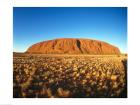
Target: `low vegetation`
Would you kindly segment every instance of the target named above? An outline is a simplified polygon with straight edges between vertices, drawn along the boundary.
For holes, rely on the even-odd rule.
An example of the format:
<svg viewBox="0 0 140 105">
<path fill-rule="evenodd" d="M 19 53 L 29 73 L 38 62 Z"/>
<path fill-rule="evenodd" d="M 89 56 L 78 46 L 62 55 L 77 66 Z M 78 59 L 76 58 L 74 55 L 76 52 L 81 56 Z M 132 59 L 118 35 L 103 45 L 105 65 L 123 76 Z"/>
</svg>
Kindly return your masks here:
<svg viewBox="0 0 140 105">
<path fill-rule="evenodd" d="M 41 98 L 55 98 L 59 97 L 66 98 L 64 97 L 77 98 L 89 98 L 93 97 L 97 98 L 98 97 L 102 98 L 117 97 L 127 97 L 127 56 L 125 55 L 78 55 L 80 56 L 72 55 L 32 55 L 26 54 L 24 55 L 20 54 L 18 55 L 14 55 L 13 65 L 13 97 L 18 98 L 16 97 L 25 98 L 23 97 L 34 98 L 36 97 Z"/>
</svg>

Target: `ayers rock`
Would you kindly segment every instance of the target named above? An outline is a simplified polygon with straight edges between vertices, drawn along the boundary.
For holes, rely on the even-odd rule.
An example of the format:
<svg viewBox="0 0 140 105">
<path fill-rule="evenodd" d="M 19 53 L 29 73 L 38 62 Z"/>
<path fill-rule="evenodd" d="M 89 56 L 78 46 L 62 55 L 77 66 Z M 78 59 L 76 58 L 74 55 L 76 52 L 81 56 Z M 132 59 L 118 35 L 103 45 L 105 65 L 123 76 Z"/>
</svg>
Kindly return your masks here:
<svg viewBox="0 0 140 105">
<path fill-rule="evenodd" d="M 37 43 L 28 48 L 28 51 L 27 49 L 26 53 L 37 54 L 120 54 L 120 50 L 116 47 L 112 45 L 102 41 L 88 39 L 72 38 L 59 38 L 61 39 L 57 39 L 45 41 Z"/>
</svg>

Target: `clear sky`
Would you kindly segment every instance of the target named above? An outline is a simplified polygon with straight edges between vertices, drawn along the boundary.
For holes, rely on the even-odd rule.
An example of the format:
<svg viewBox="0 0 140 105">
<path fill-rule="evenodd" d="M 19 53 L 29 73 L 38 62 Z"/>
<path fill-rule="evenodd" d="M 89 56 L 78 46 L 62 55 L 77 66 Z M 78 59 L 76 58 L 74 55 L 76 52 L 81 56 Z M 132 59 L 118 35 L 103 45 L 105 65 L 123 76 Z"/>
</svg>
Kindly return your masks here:
<svg viewBox="0 0 140 105">
<path fill-rule="evenodd" d="M 120 48 L 121 52 L 127 52 L 127 8 L 125 7 L 14 7 L 13 22 L 13 31 L 14 39 L 13 37 L 14 43 L 14 52 L 22 52 L 26 51 L 28 47 L 35 43 L 47 40 L 59 38 L 84 38 L 100 40 L 107 42 Z"/>
</svg>

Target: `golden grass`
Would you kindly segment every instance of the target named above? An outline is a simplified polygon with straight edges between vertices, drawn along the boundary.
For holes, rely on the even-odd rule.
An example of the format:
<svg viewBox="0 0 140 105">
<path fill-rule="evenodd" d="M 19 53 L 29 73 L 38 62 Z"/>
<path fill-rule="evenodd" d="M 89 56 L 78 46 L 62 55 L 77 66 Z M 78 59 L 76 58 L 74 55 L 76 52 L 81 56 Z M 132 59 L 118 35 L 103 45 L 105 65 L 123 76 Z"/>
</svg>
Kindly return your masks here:
<svg viewBox="0 0 140 105">
<path fill-rule="evenodd" d="M 14 86 L 13 89 L 14 90 L 13 97 L 127 97 L 127 63 L 127 56 L 125 55 L 59 55 L 54 55 L 50 54 L 46 55 L 38 54 L 32 55 L 34 54 L 17 54 L 19 55 L 14 55 L 13 62 L 14 65 L 13 70 L 13 79 Z"/>
</svg>

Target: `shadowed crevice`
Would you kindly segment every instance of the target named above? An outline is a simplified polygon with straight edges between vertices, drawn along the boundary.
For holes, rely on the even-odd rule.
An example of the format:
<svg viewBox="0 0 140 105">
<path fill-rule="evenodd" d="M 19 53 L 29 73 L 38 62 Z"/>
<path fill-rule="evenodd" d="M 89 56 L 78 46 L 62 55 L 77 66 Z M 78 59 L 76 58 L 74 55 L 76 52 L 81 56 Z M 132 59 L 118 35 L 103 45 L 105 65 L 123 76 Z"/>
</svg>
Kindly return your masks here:
<svg viewBox="0 0 140 105">
<path fill-rule="evenodd" d="M 82 53 L 83 53 L 82 49 L 81 48 L 81 43 L 78 39 L 77 41 L 77 46 Z"/>
</svg>

